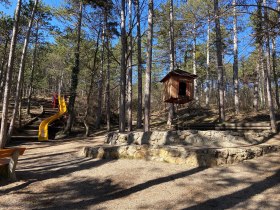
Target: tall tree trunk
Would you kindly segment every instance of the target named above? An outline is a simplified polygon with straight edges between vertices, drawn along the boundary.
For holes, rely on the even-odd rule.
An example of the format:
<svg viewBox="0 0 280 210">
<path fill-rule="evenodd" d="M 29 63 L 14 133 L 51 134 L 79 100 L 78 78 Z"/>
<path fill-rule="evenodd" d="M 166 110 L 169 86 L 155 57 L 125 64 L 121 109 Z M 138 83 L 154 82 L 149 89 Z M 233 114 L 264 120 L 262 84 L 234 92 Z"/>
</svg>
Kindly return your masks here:
<svg viewBox="0 0 280 210">
<path fill-rule="evenodd" d="M 107 56 L 107 60 L 106 77 L 106 117 L 107 131 L 110 131 L 111 129 L 111 125 L 110 120 L 111 116 L 110 105 L 111 107 L 110 98 L 110 47 L 109 49 L 110 45 L 109 40 L 110 40 L 109 36 L 108 19 L 107 21 L 108 15 L 106 12 L 106 21 L 105 19 L 106 27 L 106 42 Z"/>
<path fill-rule="evenodd" d="M 133 22 L 132 17 L 132 0 L 129 0 L 128 2 L 128 6 L 129 12 L 128 10 L 129 22 L 129 47 L 128 51 L 129 55 L 128 62 L 127 83 L 127 111 L 128 127 L 128 131 L 132 131 L 132 57 L 133 53 L 132 38 L 132 27 Z"/>
<path fill-rule="evenodd" d="M 39 25 L 38 21 L 37 20 L 36 27 L 36 31 L 34 47 L 32 59 L 32 62 L 31 73 L 28 89 L 28 95 L 27 110 L 27 114 L 30 114 L 30 110 L 31 100 L 33 85 L 34 75 L 36 63 L 37 52 L 38 44 Z"/>
<path fill-rule="evenodd" d="M 90 129 L 89 124 L 87 120 L 90 110 L 91 107 L 90 104 L 91 95 L 94 83 L 95 73 L 96 69 L 97 57 L 99 49 L 99 44 L 101 29 L 101 25 L 100 27 L 97 36 L 96 44 L 94 53 L 94 57 L 93 66 L 91 70 L 91 77 L 90 86 L 88 91 L 86 107 L 86 110 L 83 122 L 85 126 L 85 135 L 87 138 L 90 134 Z"/>
<path fill-rule="evenodd" d="M 24 82 L 23 80 L 21 85 L 19 97 L 18 112 L 18 127 L 21 127 L 22 125 L 22 120 L 21 122 L 22 116 L 22 101 L 24 86 Z"/>
<path fill-rule="evenodd" d="M 119 109 L 119 132 L 124 132 L 125 130 L 125 113 L 126 95 L 126 61 L 125 63 L 126 56 L 126 52 L 127 44 L 126 40 L 125 17 L 125 0 L 122 0 L 121 3 L 121 65 L 120 84 L 120 90 Z"/>
<path fill-rule="evenodd" d="M 34 18 L 37 9 L 38 1 L 40 0 L 36 0 L 34 4 L 34 5 L 30 19 L 26 36 L 24 42 L 24 44 L 21 57 L 19 69 L 17 82 L 16 89 L 15 99 L 15 103 L 11 120 L 8 133 L 7 136 L 7 142 L 9 142 L 11 136 L 14 128 L 16 117 L 17 119 L 18 112 L 18 108 L 20 100 L 21 90 L 23 79 L 25 67 L 26 58 L 28 47 L 30 36 Z"/>
<path fill-rule="evenodd" d="M 280 22 L 280 0 L 277 0 L 277 4 L 278 16 L 278 25 Z"/>
<path fill-rule="evenodd" d="M 262 98 L 261 102 L 262 100 L 262 108 L 267 108 L 267 101 L 266 94 L 267 90 L 266 88 L 265 71 L 266 71 L 265 60 L 263 46 L 263 41 L 262 39 L 261 46 L 261 86 Z"/>
<path fill-rule="evenodd" d="M 97 60 L 97 56 L 99 49 L 99 42 L 101 30 L 98 31 L 98 32 L 96 44 L 94 55 L 93 68 L 92 66 L 91 73 L 91 77 L 90 86 L 88 91 L 87 100 L 87 104 L 86 109 L 85 116 L 83 121 L 86 129 L 85 134 L 85 136 L 89 136 L 90 132 L 89 128 L 90 130 L 89 124 L 87 120 L 90 110 L 91 107 L 90 104 L 91 95 L 94 82 L 96 67 Z"/>
<path fill-rule="evenodd" d="M 101 66 L 99 74 L 98 85 L 98 97 L 97 101 L 98 103 L 97 107 L 96 120 L 96 128 L 99 129 L 100 127 L 102 115 L 102 102 L 103 88 L 104 70 L 104 63 L 105 41 L 105 20 L 103 24 L 102 35 L 102 42 L 101 59 Z M 104 15 L 104 20 L 105 18 L 105 13 Z"/>
<path fill-rule="evenodd" d="M 148 25 L 147 44 L 147 58 L 146 73 L 145 92 L 145 104 L 144 127 L 144 131 L 149 131 L 150 129 L 150 119 L 151 95 L 151 78 L 152 58 L 152 51 L 153 31 L 153 0 L 149 0 L 148 13 Z"/>
<path fill-rule="evenodd" d="M 255 74 L 254 91 L 254 110 L 257 111 L 258 111 L 259 107 L 259 102 L 258 104 L 259 97 L 260 99 L 261 105 L 263 105 L 263 88 L 261 80 L 262 78 L 261 74 L 263 66 L 263 61 L 262 56 L 263 58 L 262 47 L 262 34 L 261 36 L 262 30 L 262 7 L 261 9 L 262 0 L 258 0 L 257 5 L 258 5 L 257 10 L 257 20 L 256 31 L 256 41 L 258 56 L 257 66 Z"/>
<path fill-rule="evenodd" d="M 4 95 L 4 88 L 6 83 L 7 73 L 8 66 L 8 62 L 6 62 L 4 66 L 3 75 L 3 77 L 1 81 L 0 82 L 0 88 L 1 92 L 0 99 L 2 102 Z"/>
<path fill-rule="evenodd" d="M 233 38 L 234 46 L 234 56 L 233 69 L 233 73 L 234 91 L 234 100 L 235 110 L 235 114 L 238 114 L 239 112 L 239 89 L 238 72 L 238 38 L 237 25 L 237 21 L 236 6 L 236 0 L 233 0 L 232 4 L 233 6 L 233 26 L 234 40 Z"/>
<path fill-rule="evenodd" d="M 3 57 L 1 62 L 0 71 L 0 100 L 2 100 L 2 96 L 3 92 L 1 91 L 3 91 L 2 87 L 4 87 L 5 79 L 4 79 L 6 75 L 5 67 L 7 56 L 8 43 L 9 39 L 7 38 L 5 41 L 5 43 L 3 51 Z"/>
<path fill-rule="evenodd" d="M 259 107 L 259 102 L 258 104 L 259 98 L 259 85 L 260 77 L 259 75 L 261 71 L 261 50 L 259 46 L 259 43 L 257 48 L 258 52 L 258 56 L 257 67 L 255 70 L 254 75 L 255 79 L 254 84 L 254 95 L 253 106 L 255 111 L 257 112 Z"/>
<path fill-rule="evenodd" d="M 264 108 L 265 108 L 267 104 L 266 95 L 266 85 L 265 74 L 264 55 L 263 48 L 264 38 L 263 31 L 264 33 L 263 24 L 262 3 L 262 0 L 258 0 L 257 3 L 257 18 L 258 20 L 256 30 L 256 41 L 258 50 L 258 54 L 259 58 L 260 66 L 261 71 L 259 75 L 260 79 L 260 84 L 259 82 L 260 88 L 260 95 L 261 107 Z"/>
<path fill-rule="evenodd" d="M 20 15 L 21 6 L 22 2 L 21 0 L 18 0 L 17 6 L 16 8 L 14 22 L 12 35 L 8 63 L 7 71 L 6 76 L 6 81 L 3 98 L 2 105 L 2 115 L 1 120 L 0 141 L 0 148 L 4 148 L 6 144 L 7 131 L 8 111 L 9 102 L 10 96 L 10 91 L 12 79 L 14 61 L 15 51 L 17 39 L 18 31 L 18 27 Z"/>
<path fill-rule="evenodd" d="M 169 48 L 170 66 L 170 71 L 174 71 L 175 65 L 175 55 L 174 38 L 174 22 L 173 5 L 173 0 L 170 0 L 169 18 Z M 173 124 L 174 112 L 175 112 L 174 108 L 174 104 L 173 103 L 169 103 L 168 107 L 169 111 L 168 114 L 167 125 L 170 126 Z"/>
<path fill-rule="evenodd" d="M 219 118 L 220 122 L 224 122 L 225 120 L 224 98 L 224 69 L 223 65 L 222 46 L 222 41 L 220 25 L 220 11 L 219 7 L 218 0 L 214 0 L 214 4 L 215 20 L 216 41 L 216 48 L 217 58 L 217 62 L 218 68 L 217 66 L 218 74 L 218 80 L 219 100 Z"/>
<path fill-rule="evenodd" d="M 82 19 L 83 9 L 83 4 L 81 0 L 80 2 L 79 11 L 77 25 L 77 37 L 75 51 L 75 55 L 74 53 L 75 59 L 75 63 L 73 69 L 72 67 L 71 80 L 70 95 L 68 107 L 68 111 L 69 115 L 66 126 L 64 132 L 65 133 L 70 133 L 74 122 L 75 114 L 75 105 L 76 93 L 78 82 L 78 77 L 80 70 L 80 52 L 81 32 Z"/>
<path fill-rule="evenodd" d="M 208 18 L 207 33 L 207 42 L 206 46 L 207 50 L 206 48 L 207 53 L 206 58 L 206 66 L 207 70 L 206 77 L 206 85 L 207 89 L 206 94 L 206 107 L 209 107 L 210 90 L 210 83 L 209 78 L 210 80 L 209 76 L 210 72 L 210 45 L 209 47 L 210 43 L 210 14 L 208 14 Z"/>
<path fill-rule="evenodd" d="M 195 74 L 196 76 L 197 72 L 196 55 L 196 41 L 197 37 L 196 30 L 196 23 L 194 23 L 193 26 L 193 51 L 192 55 L 193 61 L 193 74 Z M 196 78 L 194 81 L 194 95 L 195 103 L 198 104 L 198 86 Z"/>
<path fill-rule="evenodd" d="M 278 77 L 276 67 L 277 67 L 276 54 L 276 38 L 274 35 L 272 38 L 272 64 L 273 76 L 275 88 L 275 99 L 278 110 L 280 108 L 279 97 L 279 92 L 278 81 Z"/>
<path fill-rule="evenodd" d="M 269 108 L 269 110 L 271 125 L 272 132 L 276 133 L 277 131 L 276 121 L 275 117 L 274 106 L 272 98 L 271 77 L 271 72 L 270 53 L 270 39 L 268 23 L 268 13 L 267 8 L 264 8 L 264 22 L 265 24 L 266 48 L 265 54 L 266 58 L 266 64 L 267 68 L 265 73 L 265 77 L 267 89 L 267 100 Z M 263 0 L 263 6 L 267 6 L 266 0 Z"/>
<path fill-rule="evenodd" d="M 138 129 L 142 127 L 142 59 L 141 55 L 142 51 L 141 46 L 141 31 L 140 8 L 139 1 L 141 0 L 137 0 L 135 1 L 136 5 L 136 10 L 137 28 L 137 61 L 138 79 L 138 98 L 137 117 L 137 127 Z"/>
</svg>

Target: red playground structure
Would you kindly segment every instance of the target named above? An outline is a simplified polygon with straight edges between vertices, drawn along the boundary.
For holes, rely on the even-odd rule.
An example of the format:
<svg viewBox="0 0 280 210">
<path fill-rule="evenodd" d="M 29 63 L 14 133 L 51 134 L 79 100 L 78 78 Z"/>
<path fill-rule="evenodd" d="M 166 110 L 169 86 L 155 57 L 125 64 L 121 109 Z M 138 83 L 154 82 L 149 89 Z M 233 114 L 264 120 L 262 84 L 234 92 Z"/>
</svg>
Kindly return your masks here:
<svg viewBox="0 0 280 210">
<path fill-rule="evenodd" d="M 52 104 L 53 108 L 58 108 L 58 102 L 59 104 L 58 99 L 58 94 L 57 93 L 53 93 L 52 100 Z"/>
</svg>

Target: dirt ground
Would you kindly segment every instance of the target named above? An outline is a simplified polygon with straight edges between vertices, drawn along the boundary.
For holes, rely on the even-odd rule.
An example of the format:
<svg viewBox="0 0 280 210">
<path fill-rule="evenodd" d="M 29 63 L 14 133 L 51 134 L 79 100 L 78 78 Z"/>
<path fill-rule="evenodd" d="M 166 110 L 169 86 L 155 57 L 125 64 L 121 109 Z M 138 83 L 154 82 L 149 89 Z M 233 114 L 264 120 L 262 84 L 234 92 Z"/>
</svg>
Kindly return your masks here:
<svg viewBox="0 0 280 210">
<path fill-rule="evenodd" d="M 18 181 L 13 183 L 0 182 L 0 209 L 111 209 L 216 209 L 279 209 L 280 203 L 280 153 L 273 153 L 266 156 L 235 165 L 211 168 L 188 168 L 184 166 L 165 163 L 140 160 L 96 160 L 80 157 L 76 153 L 84 146 L 91 146 L 103 144 L 103 136 L 85 138 L 76 138 L 58 141 L 20 143 L 27 147 L 27 151 L 20 159 L 17 172 Z M 280 141 L 279 133 L 274 138 Z"/>
</svg>

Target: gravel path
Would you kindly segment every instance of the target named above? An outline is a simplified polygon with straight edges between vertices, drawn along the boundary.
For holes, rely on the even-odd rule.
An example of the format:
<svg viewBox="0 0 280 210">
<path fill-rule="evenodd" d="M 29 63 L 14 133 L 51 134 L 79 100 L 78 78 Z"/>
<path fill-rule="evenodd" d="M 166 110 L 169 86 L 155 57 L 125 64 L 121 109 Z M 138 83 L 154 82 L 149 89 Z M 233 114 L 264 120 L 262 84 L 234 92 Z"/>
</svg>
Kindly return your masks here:
<svg viewBox="0 0 280 210">
<path fill-rule="evenodd" d="M 278 210 L 280 205 L 280 163 L 279 152 L 270 154 L 266 156 L 235 165 L 211 168 L 187 168 L 186 166 L 140 160 L 95 160 L 79 157 L 76 153 L 84 146 L 91 146 L 103 144 L 103 136 L 96 137 L 39 143 L 24 143 L 28 149 L 25 154 L 20 160 L 17 169 L 18 182 L 10 183 L 0 183 L 0 209 L 111 209 L 216 209 L 269 209 Z"/>
</svg>

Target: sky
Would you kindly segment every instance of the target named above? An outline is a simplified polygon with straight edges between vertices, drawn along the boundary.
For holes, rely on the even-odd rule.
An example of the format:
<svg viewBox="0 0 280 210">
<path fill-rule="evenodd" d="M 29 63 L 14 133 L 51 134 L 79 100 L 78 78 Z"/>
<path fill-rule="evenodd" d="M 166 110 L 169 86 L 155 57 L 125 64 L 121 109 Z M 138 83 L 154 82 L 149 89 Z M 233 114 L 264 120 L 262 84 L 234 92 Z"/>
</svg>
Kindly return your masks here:
<svg viewBox="0 0 280 210">
<path fill-rule="evenodd" d="M 18 0 L 10 0 L 11 4 L 11 6 L 5 7 L 4 5 L 0 4 L 0 11 L 3 11 L 8 14 L 13 15 L 15 7 L 16 7 L 17 1 Z M 57 7 L 61 4 L 62 1 L 60 0 L 45 0 L 41 1 L 48 5 L 52 6 Z"/>
<path fill-rule="evenodd" d="M 0 4 L 0 11 L 2 11 L 6 14 L 13 16 L 14 14 L 17 2 L 17 0 L 10 0 L 11 5 L 7 6 Z M 41 0 L 43 3 L 52 7 L 59 7 L 63 2 L 63 0 Z M 63 27 L 62 23 L 61 23 L 54 18 L 53 17 L 52 24 L 59 27 Z M 45 34 L 45 37 L 48 41 L 53 42 L 54 42 L 54 37 L 48 34 Z"/>
</svg>

